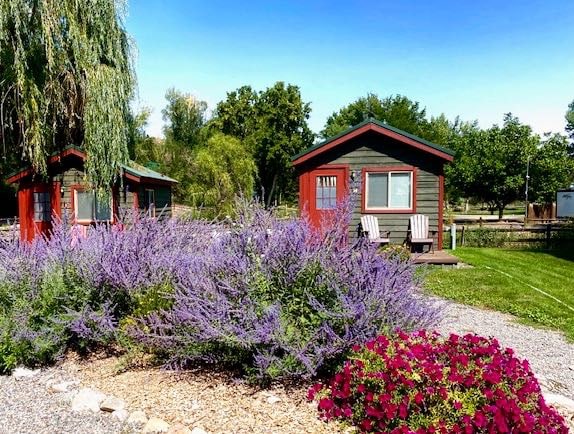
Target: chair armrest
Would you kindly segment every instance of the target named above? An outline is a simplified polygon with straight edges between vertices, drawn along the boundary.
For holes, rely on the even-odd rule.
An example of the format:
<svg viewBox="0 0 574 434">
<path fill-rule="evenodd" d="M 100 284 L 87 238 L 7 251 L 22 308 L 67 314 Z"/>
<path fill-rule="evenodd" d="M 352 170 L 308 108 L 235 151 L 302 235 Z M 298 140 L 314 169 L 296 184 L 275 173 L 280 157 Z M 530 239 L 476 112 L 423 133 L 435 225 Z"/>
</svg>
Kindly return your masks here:
<svg viewBox="0 0 574 434">
<path fill-rule="evenodd" d="M 391 231 L 384 231 L 382 232 L 386 234 L 386 238 L 389 238 L 390 236 Z"/>
</svg>

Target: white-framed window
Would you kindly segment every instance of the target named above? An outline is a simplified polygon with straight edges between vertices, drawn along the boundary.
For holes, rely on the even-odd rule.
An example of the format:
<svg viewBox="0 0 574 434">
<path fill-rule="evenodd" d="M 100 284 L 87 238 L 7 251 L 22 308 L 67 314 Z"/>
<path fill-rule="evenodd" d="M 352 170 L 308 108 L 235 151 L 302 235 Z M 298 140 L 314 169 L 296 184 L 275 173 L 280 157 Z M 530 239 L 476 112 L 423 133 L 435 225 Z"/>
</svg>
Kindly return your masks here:
<svg viewBox="0 0 574 434">
<path fill-rule="evenodd" d="M 51 201 L 49 192 L 33 192 L 34 218 L 34 222 L 49 222 L 51 219 Z"/>
<path fill-rule="evenodd" d="M 146 189 L 145 192 L 145 197 L 146 211 L 148 216 L 151 217 L 155 217 L 156 215 L 155 194 L 155 190 L 151 189 Z"/>
<path fill-rule="evenodd" d="M 74 189 L 74 215 L 76 222 L 81 223 L 104 222 L 112 222 L 112 195 L 109 193 L 97 193 L 93 190 L 88 190 Z"/>
<path fill-rule="evenodd" d="M 332 209 L 336 208 L 337 196 L 337 176 L 316 176 L 316 209 Z"/>
<path fill-rule="evenodd" d="M 374 171 L 366 171 L 364 192 L 365 196 L 365 209 L 372 211 L 401 210 L 411 210 L 413 207 L 413 171 Z"/>
</svg>

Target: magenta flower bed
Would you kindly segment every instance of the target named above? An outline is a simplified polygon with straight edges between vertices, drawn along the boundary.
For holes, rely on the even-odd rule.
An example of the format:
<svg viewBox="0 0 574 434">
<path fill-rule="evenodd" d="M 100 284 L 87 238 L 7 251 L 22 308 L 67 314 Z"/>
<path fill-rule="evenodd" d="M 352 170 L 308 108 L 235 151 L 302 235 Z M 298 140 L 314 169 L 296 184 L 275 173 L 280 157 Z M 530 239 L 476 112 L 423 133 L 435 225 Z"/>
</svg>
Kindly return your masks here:
<svg viewBox="0 0 574 434">
<path fill-rule="evenodd" d="M 380 336 L 362 346 L 356 346 L 343 368 L 326 384 L 317 384 L 309 390 L 308 398 L 317 400 L 320 416 L 327 420 L 335 419 L 347 421 L 356 426 L 363 432 L 416 433 L 564 433 L 568 431 L 561 416 L 545 404 L 539 385 L 526 360 L 516 358 L 511 349 L 502 349 L 496 340 L 470 334 L 463 336 L 452 335 L 446 339 L 437 334 L 421 331 L 410 334 L 399 333 L 391 338 Z"/>
</svg>

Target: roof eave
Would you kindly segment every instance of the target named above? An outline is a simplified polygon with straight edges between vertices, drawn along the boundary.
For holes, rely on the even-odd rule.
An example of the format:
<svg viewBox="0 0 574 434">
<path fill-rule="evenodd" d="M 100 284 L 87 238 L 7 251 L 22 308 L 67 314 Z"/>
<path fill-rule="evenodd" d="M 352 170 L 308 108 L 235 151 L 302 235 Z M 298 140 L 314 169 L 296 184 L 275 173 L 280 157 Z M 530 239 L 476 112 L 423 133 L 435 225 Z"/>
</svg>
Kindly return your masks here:
<svg viewBox="0 0 574 434">
<path fill-rule="evenodd" d="M 370 119 L 363 122 L 323 142 L 313 146 L 292 158 L 292 165 L 297 166 L 322 153 L 334 148 L 340 144 L 369 131 L 375 131 L 409 145 L 436 156 L 448 162 L 454 161 L 454 153 L 452 151 L 426 141 L 417 137 L 374 120 Z"/>
<path fill-rule="evenodd" d="M 48 165 L 61 161 L 61 159 L 70 155 L 76 156 L 84 160 L 86 159 L 86 154 L 74 147 L 69 147 L 60 152 L 56 154 L 51 156 L 48 160 Z M 6 179 L 6 183 L 11 184 L 17 182 L 26 177 L 30 175 L 36 174 L 35 170 L 32 167 L 28 167 L 10 176 Z"/>
</svg>

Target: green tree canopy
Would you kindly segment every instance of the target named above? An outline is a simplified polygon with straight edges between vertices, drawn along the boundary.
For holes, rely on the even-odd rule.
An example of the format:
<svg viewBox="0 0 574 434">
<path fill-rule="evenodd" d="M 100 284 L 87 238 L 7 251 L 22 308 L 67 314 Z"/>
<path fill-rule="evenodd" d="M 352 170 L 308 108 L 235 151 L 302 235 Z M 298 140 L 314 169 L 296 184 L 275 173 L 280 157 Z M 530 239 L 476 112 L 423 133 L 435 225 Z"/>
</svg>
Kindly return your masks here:
<svg viewBox="0 0 574 434">
<path fill-rule="evenodd" d="M 503 127 L 496 125 L 487 130 L 482 130 L 472 124 L 465 125 L 457 141 L 456 149 L 457 154 L 453 163 L 446 168 L 447 179 L 467 197 L 473 197 L 482 201 L 498 211 L 500 219 L 502 217 L 504 208 L 509 204 L 523 197 L 526 177 L 526 167 L 528 158 L 536 155 L 539 137 L 533 134 L 530 127 L 520 123 L 517 118 L 508 113 L 504 117 Z"/>
<path fill-rule="evenodd" d="M 334 113 L 327 119 L 325 127 L 321 132 L 322 138 L 328 138 L 334 136 L 359 123 L 369 118 L 373 118 L 399 129 L 424 138 L 428 129 L 427 127 L 426 110 L 420 107 L 419 103 L 412 101 L 406 97 L 401 95 L 394 95 L 382 99 L 375 94 L 370 93 L 365 97 L 361 97 L 354 102 Z"/>
<path fill-rule="evenodd" d="M 107 186 L 117 177 L 120 164 L 126 161 L 128 156 L 128 127 L 129 103 L 135 82 L 130 51 L 130 41 L 124 26 L 124 2 L 120 0 L 91 0 L 87 1 L 67 0 L 3 0 L 0 4 L 0 134 L 5 153 L 14 153 L 31 162 L 38 171 L 45 171 L 46 157 L 55 150 L 72 144 L 83 145 L 88 155 L 86 166 L 88 178 L 97 186 Z"/>
<path fill-rule="evenodd" d="M 302 101 L 299 88 L 293 85 L 277 82 L 271 87 L 256 94 L 248 85 L 228 94 L 226 100 L 218 104 L 211 123 L 213 129 L 232 135 L 243 140 L 244 144 L 252 153 L 256 163 L 259 183 L 258 189 L 268 207 L 275 198 L 280 197 L 294 198 L 297 190 L 294 170 L 290 158 L 313 144 L 314 136 L 307 124 L 311 109 L 309 104 Z"/>
<path fill-rule="evenodd" d="M 145 165 L 151 162 L 157 163 L 161 172 L 177 180 L 178 184 L 174 185 L 173 190 L 174 200 L 180 203 L 191 205 L 190 187 L 193 180 L 191 169 L 195 156 L 195 150 L 206 142 L 207 136 L 205 127 L 207 103 L 197 99 L 191 95 L 172 88 L 166 92 L 166 106 L 162 111 L 163 117 L 166 122 L 164 129 L 165 139 L 150 138 L 145 135 L 144 129 L 149 113 L 144 111 L 137 114 L 134 118 L 132 128 L 135 141 L 135 158 L 137 162 Z"/>
<path fill-rule="evenodd" d="M 569 155 L 569 146 L 567 138 L 559 133 L 546 136 L 536 151 L 531 161 L 530 172 L 530 188 L 529 199 L 534 202 L 548 203 L 556 200 L 556 193 L 559 189 L 568 187 L 570 183 L 574 180 L 574 160 Z"/>
<path fill-rule="evenodd" d="M 207 103 L 197 99 L 192 95 L 172 88 L 166 92 L 167 106 L 162 110 L 163 118 L 168 124 L 164 127 L 165 140 L 177 142 L 192 149 L 202 142 L 201 133 L 206 121 L 206 117 Z"/>
<path fill-rule="evenodd" d="M 213 217 L 219 217 L 233 214 L 233 210 L 237 196 L 252 197 L 256 167 L 250 152 L 245 147 L 238 138 L 217 133 L 208 140 L 206 144 L 198 148 L 190 170 L 191 182 L 189 186 L 189 193 L 193 200 L 193 205 L 202 208 L 207 208 L 213 211 Z"/>
<path fill-rule="evenodd" d="M 227 93 L 227 98 L 218 104 L 213 117 L 210 123 L 210 127 L 225 134 L 239 138 L 241 140 L 245 140 L 252 136 L 256 129 L 257 119 L 257 104 L 260 96 L 249 86 L 242 86 L 237 90 Z"/>
</svg>

